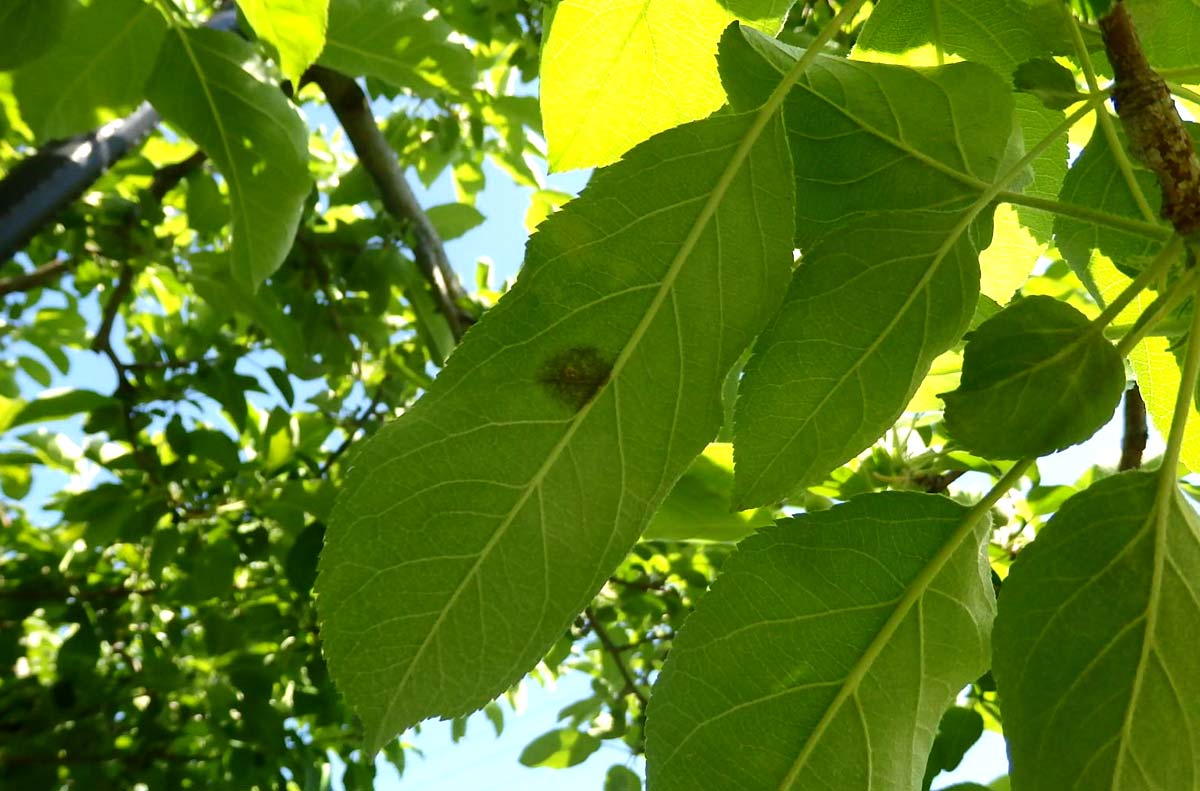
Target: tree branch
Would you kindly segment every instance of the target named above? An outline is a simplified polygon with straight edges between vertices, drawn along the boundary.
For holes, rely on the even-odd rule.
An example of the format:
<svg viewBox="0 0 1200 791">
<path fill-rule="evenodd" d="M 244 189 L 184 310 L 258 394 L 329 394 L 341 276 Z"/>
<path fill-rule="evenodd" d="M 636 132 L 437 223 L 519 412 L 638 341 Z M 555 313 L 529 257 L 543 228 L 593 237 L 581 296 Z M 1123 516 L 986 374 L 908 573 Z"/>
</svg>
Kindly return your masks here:
<svg viewBox="0 0 1200 791">
<path fill-rule="evenodd" d="M 70 269 L 71 263 L 69 259 L 61 259 L 50 262 L 23 274 L 0 280 L 0 297 L 12 293 L 23 292 L 48 285 L 64 273 Z"/>
<path fill-rule="evenodd" d="M 1162 216 L 1185 236 L 1200 230 L 1200 166 L 1190 137 L 1176 109 L 1168 86 L 1150 65 L 1125 4 L 1119 0 L 1099 22 L 1104 44 L 1114 71 L 1113 99 L 1133 153 L 1140 162 L 1156 174 L 1163 196 Z"/>
<path fill-rule="evenodd" d="M 605 651 L 609 654 L 619 671 L 626 684 L 624 694 L 633 694 L 640 702 L 644 711 L 648 702 L 646 697 L 639 688 L 636 680 L 621 654 L 621 648 L 615 645 L 609 637 L 597 619 L 591 607 L 587 607 L 584 611 L 584 615 Z"/>
<path fill-rule="evenodd" d="M 1140 468 L 1148 439 L 1148 430 L 1146 406 L 1139 388 L 1135 383 L 1125 394 L 1123 411 L 1124 427 L 1121 455 L 1118 470 L 1123 471 Z"/>
<path fill-rule="evenodd" d="M 306 73 L 321 89 L 346 133 L 363 167 L 378 189 L 385 209 L 396 218 L 410 224 L 415 241 L 413 250 L 418 266 L 431 286 L 440 309 L 446 317 L 456 340 L 461 338 L 471 319 L 459 309 L 457 302 L 464 295 L 446 255 L 443 244 L 430 220 L 419 204 L 406 179 L 394 152 L 377 125 L 364 93 L 353 79 L 327 68 L 314 66 Z"/>
</svg>

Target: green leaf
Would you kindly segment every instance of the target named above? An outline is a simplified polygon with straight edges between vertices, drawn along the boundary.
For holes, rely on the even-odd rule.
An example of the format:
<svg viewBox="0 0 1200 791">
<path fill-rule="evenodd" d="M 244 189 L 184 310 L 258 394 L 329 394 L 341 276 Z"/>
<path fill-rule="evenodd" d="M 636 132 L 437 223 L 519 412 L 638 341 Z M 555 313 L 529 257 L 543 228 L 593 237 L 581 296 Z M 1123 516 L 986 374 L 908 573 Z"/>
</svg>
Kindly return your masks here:
<svg viewBox="0 0 1200 791">
<path fill-rule="evenodd" d="M 659 791 L 706 788 L 716 776 L 727 789 L 919 789 L 939 719 L 960 688 L 987 669 L 994 602 L 990 574 L 982 548 L 989 535 L 988 519 L 964 529 L 967 509 L 941 496 L 890 492 L 861 496 L 832 509 L 783 521 L 746 539 L 676 637 L 650 703 L 647 728 L 648 785 Z"/>
<path fill-rule="evenodd" d="M 635 772 L 623 765 L 618 764 L 610 767 L 606 775 L 603 791 L 642 791 L 642 784 L 640 776 Z"/>
<path fill-rule="evenodd" d="M 1007 78 L 1031 60 L 1074 50 L 1067 21 L 1056 0 L 883 0 L 875 9 L 856 43 L 855 57 L 870 59 L 907 53 L 902 59 L 918 67 L 938 64 L 937 47 L 944 55 L 954 55 L 988 66 Z M 1024 188 L 1025 193 L 1048 199 L 1056 198 L 1067 171 L 1067 141 L 1065 137 L 1045 150 L 1032 164 L 1033 182 Z M 1045 106 L 1033 96 L 1018 96 L 1016 118 L 1024 151 L 1032 148 L 1065 119 L 1061 112 Z M 1017 208 L 1020 219 L 1042 243 L 1049 241 L 1054 217 L 1042 211 L 1023 206 Z M 919 54 L 912 49 L 925 46 Z"/>
<path fill-rule="evenodd" d="M 723 30 L 737 18 L 774 35 L 793 0 L 695 0 L 686 4 L 671 0 L 638 0 L 632 3 L 613 3 L 608 0 L 568 0 L 557 5 L 542 56 L 540 79 L 541 105 L 551 169 L 557 171 L 610 164 L 634 145 L 666 129 L 707 116 L 721 106 L 725 99 L 713 59 Z"/>
<path fill-rule="evenodd" d="M 238 0 L 238 5 L 258 37 L 266 41 L 276 50 L 284 77 L 299 86 L 301 76 L 306 69 L 315 62 L 324 47 L 330 0 Z"/>
<path fill-rule="evenodd" d="M 1062 65 L 1050 58 L 1037 58 L 1023 63 L 1013 72 L 1014 85 L 1017 90 L 1035 95 L 1047 107 L 1057 110 L 1063 110 L 1082 99 L 1086 98 L 1078 89 L 1074 75 Z"/>
<path fill-rule="evenodd" d="M 7 0 L 0 9 L 0 71 L 7 71 L 38 57 L 55 45 L 62 35 L 68 13 L 75 4 L 68 0 Z"/>
<path fill-rule="evenodd" d="M 945 421 L 950 435 L 972 452 L 992 458 L 1009 459 L 1045 455 L 1086 440 L 1109 421 L 1124 392 L 1126 380 L 1123 360 L 1101 330 L 1076 309 L 1050 296 L 1031 296 L 1013 303 L 968 335 L 959 389 L 940 395 L 946 404 Z"/>
<path fill-rule="evenodd" d="M 1200 42 L 1195 35 L 1200 22 L 1200 6 L 1193 0 L 1125 0 L 1147 55 L 1156 69 L 1200 67 Z"/>
<path fill-rule="evenodd" d="M 12 428 L 32 423 L 38 423 L 61 419 L 88 412 L 104 407 L 118 404 L 113 398 L 90 390 L 82 389 L 69 389 L 57 391 L 46 391 L 36 400 L 26 403 L 14 416 L 7 428 Z"/>
<path fill-rule="evenodd" d="M 1062 202 L 1135 219 L 1142 219 L 1137 203 L 1126 183 L 1101 128 L 1097 126 L 1091 138 L 1071 168 L 1063 183 L 1059 198 Z M 1121 229 L 1061 215 L 1054 222 L 1056 245 L 1073 269 L 1089 287 L 1094 285 L 1089 271 L 1093 249 L 1098 250 L 1125 268 L 1135 268 L 1138 260 L 1151 258 L 1161 247 L 1161 242 Z M 1135 165 L 1134 174 L 1143 194 L 1156 216 L 1161 202 L 1161 194 L 1154 173 Z"/>
<path fill-rule="evenodd" d="M 425 211 L 443 241 L 454 240 L 482 224 L 486 219 L 484 215 L 472 205 L 461 203 L 450 203 L 431 207 Z"/>
<path fill-rule="evenodd" d="M 774 512 L 770 509 L 759 509 L 741 512 L 730 512 L 734 482 L 732 445 L 727 443 L 712 443 L 694 461 L 655 514 L 643 535 L 644 540 L 678 540 L 739 541 L 759 528 L 774 523 Z"/>
<path fill-rule="evenodd" d="M 596 174 L 582 196 L 548 219 L 529 242 L 525 264 L 515 285 L 467 335 L 425 397 L 360 448 L 332 517 L 317 583 L 326 655 L 331 673 L 364 722 L 371 751 L 406 727 L 430 715 L 455 716 L 481 706 L 515 682 L 557 639 L 629 549 L 675 481 L 720 428 L 723 377 L 777 305 L 792 265 L 792 182 L 781 122 L 754 114 L 717 116 L 670 131 L 635 149 L 621 163 Z"/>
<path fill-rule="evenodd" d="M 162 48 L 146 94 L 164 118 L 190 136 L 212 159 L 228 185 L 232 212 L 233 238 L 230 254 L 232 276 L 241 284 L 256 288 L 280 266 L 290 249 L 305 202 L 312 184 L 307 168 L 307 133 L 303 122 L 276 86 L 259 81 L 246 67 L 254 68 L 254 47 L 228 33 L 204 29 L 175 29 Z"/>
<path fill-rule="evenodd" d="M 871 52 L 902 54 L 925 45 L 931 45 L 946 55 L 954 55 L 992 67 L 1008 78 L 1017 65 L 1031 59 L 1071 51 L 1071 38 L 1065 15 L 1059 10 L 1060 0 L 881 0 L 871 14 L 856 43 L 856 58 Z"/>
<path fill-rule="evenodd" d="M 36 60 L 22 67 L 14 76 L 14 87 L 22 115 L 39 141 L 59 139 L 90 130 L 126 113 L 142 101 L 144 87 L 154 67 L 156 57 L 167 28 L 166 21 L 153 6 L 139 0 L 97 0 L 86 7 L 74 3 L 67 18 L 65 34 L 58 44 Z"/>
<path fill-rule="evenodd" d="M 421 96 L 435 96 L 447 91 L 461 93 L 469 91 L 476 77 L 471 53 L 464 47 L 449 40 L 452 30 L 423 0 L 331 0 L 326 46 L 319 60 L 321 64 L 349 75 L 376 77 L 398 88 L 408 89 Z"/>
<path fill-rule="evenodd" d="M 963 211 L 995 177 L 1012 135 L 1013 100 L 1011 91 L 989 68 L 963 63 L 922 70 L 890 65 L 818 58 L 789 94 L 783 110 L 797 181 L 797 246 L 805 249 L 857 217 L 891 211 L 925 209 L 947 212 Z M 730 28 L 721 41 L 721 72 L 734 109 L 745 110 L 760 106 L 801 52 L 748 28 Z"/>
<path fill-rule="evenodd" d="M 543 767 L 559 769 L 571 767 L 583 762 L 602 746 L 599 739 L 573 729 L 560 729 L 545 733 L 530 742 L 522 752 L 519 758 L 521 764 L 528 767 Z"/>
<path fill-rule="evenodd" d="M 928 791 L 934 778 L 943 771 L 951 771 L 958 767 L 967 751 L 979 740 L 984 728 L 983 718 L 978 712 L 972 709 L 953 706 L 942 715 L 926 769 L 922 789 Z"/>
<path fill-rule="evenodd" d="M 778 502 L 796 488 L 821 483 L 830 470 L 849 460 L 877 439 L 900 416 L 938 355 L 956 343 L 968 326 L 978 300 L 978 254 L 954 213 L 914 212 L 868 215 L 810 250 L 795 274 L 782 308 L 758 340 L 743 377 L 736 406 L 735 441 L 735 506 L 741 508 Z"/>
<path fill-rule="evenodd" d="M 995 633 L 994 669 L 1001 699 L 1014 787 L 1031 791 L 1071 788 L 1194 789 L 1200 780 L 1200 725 L 1195 706 L 1200 699 L 1200 659 L 1194 639 L 1200 631 L 1200 530 L 1195 513 L 1181 494 L 1173 490 L 1161 531 L 1157 526 L 1155 500 L 1158 475 L 1133 471 L 1102 480 L 1067 501 L 1032 543 L 1016 558 L 1001 593 Z"/>
</svg>

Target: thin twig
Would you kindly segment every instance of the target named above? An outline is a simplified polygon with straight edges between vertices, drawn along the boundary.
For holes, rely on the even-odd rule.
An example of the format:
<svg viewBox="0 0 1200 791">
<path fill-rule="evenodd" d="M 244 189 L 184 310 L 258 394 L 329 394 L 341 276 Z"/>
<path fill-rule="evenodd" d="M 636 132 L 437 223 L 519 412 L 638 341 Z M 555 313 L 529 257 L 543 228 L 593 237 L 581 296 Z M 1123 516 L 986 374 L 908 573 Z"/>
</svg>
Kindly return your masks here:
<svg viewBox="0 0 1200 791">
<path fill-rule="evenodd" d="M 396 218 L 410 225 L 414 239 L 413 253 L 420 269 L 427 280 L 456 340 L 461 338 L 470 319 L 458 308 L 458 302 L 464 295 L 447 257 L 443 244 L 432 223 L 419 204 L 406 179 L 394 152 L 376 123 L 365 94 L 353 79 L 327 68 L 314 66 L 306 73 L 323 91 L 331 108 L 341 124 L 363 167 L 378 189 L 385 209 Z"/>
<path fill-rule="evenodd" d="M 183 160 L 166 165 L 158 169 L 154 174 L 149 191 L 156 199 L 160 200 L 184 178 L 203 164 L 207 159 L 205 152 L 198 150 Z"/>
<path fill-rule="evenodd" d="M 1125 394 L 1123 413 L 1124 425 L 1121 454 L 1118 470 L 1123 471 L 1141 468 L 1143 455 L 1148 441 L 1148 430 L 1146 405 L 1138 387 L 1135 383 Z"/>
<path fill-rule="evenodd" d="M 71 268 L 71 259 L 60 259 L 45 264 L 27 273 L 0 280 L 0 297 L 12 293 L 23 292 L 48 285 Z"/>
<path fill-rule="evenodd" d="M 353 427 L 347 431 L 343 441 L 330 454 L 320 466 L 318 471 L 321 476 L 325 475 L 333 465 L 349 448 L 353 443 L 357 432 L 363 428 L 373 416 L 382 399 L 386 381 L 381 381 L 371 401 L 355 419 Z"/>
<path fill-rule="evenodd" d="M 584 609 L 584 615 L 605 651 L 609 654 L 617 667 L 626 684 L 623 694 L 633 694 L 640 702 L 644 711 L 648 701 L 646 697 L 639 688 L 636 680 L 621 655 L 621 648 L 615 645 L 609 637 L 596 617 L 590 606 Z"/>
</svg>

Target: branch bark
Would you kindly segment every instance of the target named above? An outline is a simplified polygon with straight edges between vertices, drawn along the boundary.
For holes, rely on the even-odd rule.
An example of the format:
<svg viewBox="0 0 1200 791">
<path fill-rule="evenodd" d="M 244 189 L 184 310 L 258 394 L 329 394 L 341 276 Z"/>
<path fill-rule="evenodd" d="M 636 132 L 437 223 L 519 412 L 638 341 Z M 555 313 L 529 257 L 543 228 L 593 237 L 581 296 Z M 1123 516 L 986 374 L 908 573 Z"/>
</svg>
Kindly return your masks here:
<svg viewBox="0 0 1200 791">
<path fill-rule="evenodd" d="M 1146 406 L 1139 388 L 1136 384 L 1126 392 L 1123 407 L 1124 426 L 1121 455 L 1118 467 L 1119 471 L 1140 469 L 1148 438 L 1148 430 Z"/>
<path fill-rule="evenodd" d="M 1114 71 L 1113 99 L 1132 152 L 1138 160 L 1157 175 L 1163 195 L 1162 215 L 1182 234 L 1188 236 L 1200 229 L 1200 161 L 1196 155 L 1192 141 L 1176 109 L 1168 85 L 1150 66 L 1129 13 L 1123 2 L 1119 0 L 1099 22 L 1106 50 Z"/>
<path fill-rule="evenodd" d="M 71 263 L 69 259 L 61 259 L 50 262 L 23 274 L 0 280 L 0 297 L 13 293 L 23 292 L 48 285 L 70 269 Z"/>
<path fill-rule="evenodd" d="M 431 286 L 440 309 L 447 319 L 456 340 L 461 338 L 471 319 L 458 308 L 458 301 L 464 294 L 451 267 L 442 242 L 433 225 L 419 204 L 406 179 L 394 152 L 376 123 L 365 94 L 353 79 L 327 68 L 314 65 L 306 75 L 320 87 L 347 135 L 362 165 L 378 189 L 385 209 L 396 218 L 410 224 L 415 240 L 413 251 L 419 267 Z"/>
</svg>

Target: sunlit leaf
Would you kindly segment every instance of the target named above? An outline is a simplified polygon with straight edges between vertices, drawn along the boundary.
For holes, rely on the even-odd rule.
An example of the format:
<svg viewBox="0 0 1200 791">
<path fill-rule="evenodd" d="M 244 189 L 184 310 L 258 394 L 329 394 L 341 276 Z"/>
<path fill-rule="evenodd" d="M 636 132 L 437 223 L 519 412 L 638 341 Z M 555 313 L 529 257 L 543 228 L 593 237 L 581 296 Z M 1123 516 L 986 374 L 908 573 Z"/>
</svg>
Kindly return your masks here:
<svg viewBox="0 0 1200 791">
<path fill-rule="evenodd" d="M 317 58 L 324 46 L 330 0 L 238 0 L 238 4 L 256 34 L 276 49 L 280 59 L 280 66 L 285 78 L 298 86 L 302 74 Z"/>
</svg>

